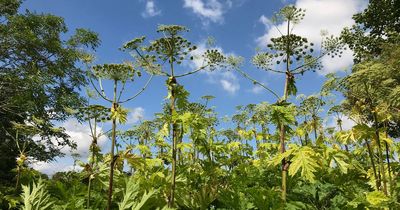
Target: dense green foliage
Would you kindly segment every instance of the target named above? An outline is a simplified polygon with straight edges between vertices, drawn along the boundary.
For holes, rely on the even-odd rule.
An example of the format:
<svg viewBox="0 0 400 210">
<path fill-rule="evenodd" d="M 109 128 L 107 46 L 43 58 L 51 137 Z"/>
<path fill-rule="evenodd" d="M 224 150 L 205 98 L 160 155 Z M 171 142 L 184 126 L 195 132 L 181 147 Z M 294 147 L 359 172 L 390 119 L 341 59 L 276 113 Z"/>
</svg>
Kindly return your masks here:
<svg viewBox="0 0 400 210">
<path fill-rule="evenodd" d="M 50 160 L 62 154 L 59 150 L 60 146 L 75 146 L 62 129 L 54 127 L 54 122 L 65 120 L 69 115 L 68 109 L 82 106 L 84 101 L 77 90 L 87 83 L 84 72 L 76 65 L 86 53 L 83 49 L 88 48 L 93 49 L 100 43 L 95 33 L 82 29 L 77 29 L 75 34 L 67 40 L 62 40 L 61 35 L 67 32 L 67 28 L 62 18 L 49 14 L 37 14 L 27 11 L 22 14 L 16 12 L 22 2 L 18 0 L 1 0 L 0 5 L 0 91 L 0 177 L 1 181 L 8 181 L 12 179 L 10 171 L 15 167 L 15 159 L 20 152 L 17 147 L 16 141 L 24 142 L 26 146 L 25 155 L 40 160 Z M 19 135 L 19 139 L 14 139 L 17 129 L 13 129 L 12 122 L 33 124 L 42 138 L 34 140 L 32 135 Z"/>
<path fill-rule="evenodd" d="M 100 43 L 94 33 L 80 29 L 67 41 L 60 40 L 60 34 L 66 32 L 66 27 L 61 18 L 45 14 L 18 14 L 19 1 L 6 0 L 0 2 L 1 34 L 0 66 L 1 168 L 1 180 L 8 183 L 0 183 L 0 209 L 239 209 L 400 209 L 400 168 L 399 153 L 400 91 L 400 47 L 398 1 L 371 1 L 367 9 L 354 17 L 356 24 L 350 29 L 344 29 L 341 37 L 324 37 L 318 54 L 308 39 L 291 33 L 291 27 L 300 22 L 305 14 L 304 10 L 290 6 L 284 7 L 273 19 L 278 23 L 287 23 L 287 33 L 266 43 L 266 51 L 258 51 L 252 60 L 255 66 L 262 70 L 285 74 L 283 96 L 254 79 L 240 66 L 243 58 L 224 55 L 216 49 L 209 49 L 197 58 L 191 53 L 197 48 L 184 36 L 189 30 L 183 26 L 171 25 L 160 25 L 157 31 L 159 38 L 147 43 L 144 36 L 129 41 L 121 49 L 131 54 L 133 59 L 128 63 L 92 65 L 92 56 L 81 49 L 94 48 Z M 215 71 L 226 69 L 238 72 L 276 97 L 276 101 L 238 106 L 236 113 L 226 119 L 220 119 L 209 103 L 214 97 L 205 95 L 197 103 L 189 100 L 190 92 L 179 83 L 179 78 L 189 76 L 201 71 Z M 58 136 L 60 145 L 74 145 L 62 128 L 53 127 L 54 121 L 64 120 L 71 115 L 89 124 L 91 140 L 90 153 L 87 161 L 77 161 L 83 170 L 56 173 L 50 178 L 30 168 L 30 160 L 50 160 L 61 153 L 50 139 Z M 312 95 L 297 95 L 301 87 L 296 86 L 296 79 L 307 72 L 322 68 L 320 60 L 324 55 L 340 55 L 346 44 L 356 53 L 356 63 L 349 74 L 341 76 L 330 74 L 319 91 Z M 123 104 L 142 94 L 153 77 L 166 77 L 166 99 L 161 110 L 150 120 L 145 120 L 126 130 L 120 130 L 118 125 L 126 123 L 128 111 Z M 76 88 L 86 84 L 87 79 L 94 91 L 88 95 L 109 102 L 109 107 L 86 103 L 78 93 Z M 180 73 L 177 67 L 194 59 L 202 59 L 203 66 Z M 111 139 L 112 145 L 109 153 L 100 153 L 98 139 L 105 135 Z M 145 77 L 149 78 L 143 88 L 135 92 L 124 88 L 129 83 Z M 101 133 L 98 123 L 112 121 L 112 130 Z M 102 83 L 108 79 L 113 85 L 111 91 L 105 91 Z M 354 121 L 354 126 L 347 130 L 343 127 L 346 120 Z M 86 72 L 77 67 L 79 61 L 86 63 Z M 39 145 L 34 136 L 39 136 L 47 143 Z M 335 101 L 337 95 L 345 97 L 341 103 Z M 392 18 L 383 17 L 389 10 Z M 325 123 L 327 119 L 333 119 L 333 124 Z M 284 68 L 273 69 L 280 65 Z"/>
</svg>

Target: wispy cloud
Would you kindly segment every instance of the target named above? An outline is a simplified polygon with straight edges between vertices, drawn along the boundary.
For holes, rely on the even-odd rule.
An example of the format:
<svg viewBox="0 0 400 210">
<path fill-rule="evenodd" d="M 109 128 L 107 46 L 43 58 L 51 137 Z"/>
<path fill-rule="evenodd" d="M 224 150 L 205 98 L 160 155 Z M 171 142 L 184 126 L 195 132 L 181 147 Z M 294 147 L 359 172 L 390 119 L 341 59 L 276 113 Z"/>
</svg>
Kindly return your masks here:
<svg viewBox="0 0 400 210">
<path fill-rule="evenodd" d="M 128 119 L 128 123 L 136 123 L 142 120 L 143 120 L 145 113 L 145 112 L 144 108 L 140 107 L 138 107 L 131 109 L 131 113 L 130 111 L 127 121 Z"/>
<path fill-rule="evenodd" d="M 240 85 L 237 77 L 236 76 L 236 75 L 229 71 L 228 71 L 221 73 L 221 79 L 220 77 L 219 81 L 221 85 L 224 90 L 231 94 L 235 94 L 240 88 Z"/>
<path fill-rule="evenodd" d="M 227 10 L 229 10 L 232 6 L 232 1 L 228 0 L 229 1 L 211 0 L 184 0 L 184 3 L 183 7 L 186 8 L 191 9 L 192 12 L 202 19 L 203 23 L 203 24 L 207 25 L 210 21 L 216 23 L 221 23 L 224 21 L 224 17 L 223 17 Z"/>
<path fill-rule="evenodd" d="M 145 7 L 145 11 L 143 12 L 142 13 L 142 17 L 146 18 L 161 15 L 161 11 L 156 5 L 154 0 L 147 0 L 146 3 Z"/>
</svg>

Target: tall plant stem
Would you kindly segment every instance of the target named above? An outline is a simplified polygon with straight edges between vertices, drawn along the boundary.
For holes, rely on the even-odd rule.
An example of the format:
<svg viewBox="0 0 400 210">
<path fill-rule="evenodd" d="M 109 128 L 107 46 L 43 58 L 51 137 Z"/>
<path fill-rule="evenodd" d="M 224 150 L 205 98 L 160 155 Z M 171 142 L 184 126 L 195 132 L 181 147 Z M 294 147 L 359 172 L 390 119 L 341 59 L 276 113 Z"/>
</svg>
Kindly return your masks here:
<svg viewBox="0 0 400 210">
<path fill-rule="evenodd" d="M 176 183 L 176 175 L 177 155 L 177 137 L 176 135 L 177 127 L 176 123 L 172 123 L 172 173 L 172 177 L 170 190 L 169 205 L 168 205 L 171 209 L 174 205 L 174 199 Z M 170 109 L 171 113 L 174 113 L 175 111 L 175 95 L 173 89 L 171 93 L 170 105 L 171 105 Z"/>
<path fill-rule="evenodd" d="M 97 142 L 97 131 L 96 133 L 97 125 L 97 117 L 94 117 L 94 127 L 93 129 L 89 118 L 89 126 L 91 131 L 92 137 L 92 144 L 90 145 L 92 149 L 92 157 L 90 161 L 90 169 L 91 171 L 89 176 L 88 187 L 88 193 L 87 191 L 88 197 L 86 205 L 86 209 L 90 207 L 90 202 L 92 182 L 92 178 L 93 170 L 95 160 L 95 150 Z"/>
<path fill-rule="evenodd" d="M 16 181 L 15 190 L 18 191 L 19 187 L 20 178 L 21 174 L 21 169 L 18 165 L 17 167 L 17 174 Z"/>
<path fill-rule="evenodd" d="M 308 144 L 308 138 L 309 140 L 308 132 L 305 132 L 305 138 L 304 136 L 305 142 L 306 147 Z"/>
<path fill-rule="evenodd" d="M 282 184 L 281 188 L 282 192 L 281 193 L 281 197 L 284 203 L 286 203 L 287 191 L 287 174 L 289 165 L 288 164 L 285 158 L 283 159 L 282 160 L 282 170 L 281 168 L 282 174 Z M 284 91 L 283 101 L 284 103 L 287 99 L 288 95 L 288 89 L 290 73 L 290 51 L 289 47 L 290 45 L 288 41 L 287 45 L 286 54 L 286 73 Z M 281 154 L 285 152 L 285 125 L 281 122 L 280 129 L 280 152 Z M 287 24 L 287 35 L 289 39 L 290 31 L 290 22 L 288 19 Z"/>
<path fill-rule="evenodd" d="M 281 196 L 283 201 L 286 202 L 287 182 L 287 178 L 288 164 L 285 158 L 283 159 L 282 160 L 282 184 L 281 188 L 282 192 Z M 285 125 L 282 123 L 281 122 L 280 129 L 280 152 L 282 155 L 285 151 Z M 288 78 L 288 74 L 286 77 L 285 87 L 284 96 L 283 100 L 286 101 L 287 99 Z"/>
<path fill-rule="evenodd" d="M 374 158 L 374 156 L 369 143 L 367 139 L 365 139 L 365 140 L 367 147 L 371 162 L 372 166 L 375 179 L 377 189 L 381 188 L 380 187 L 381 181 L 380 183 L 380 178 L 378 176 L 375 163 Z"/>
<path fill-rule="evenodd" d="M 88 184 L 88 188 L 87 197 L 88 195 L 87 202 L 87 208 L 91 207 L 90 206 L 91 192 L 91 191 L 92 175 L 94 163 L 93 164 L 94 160 L 94 153 L 92 150 L 92 159 L 91 168 L 91 172 L 89 176 Z M 93 149 L 95 145 L 92 144 L 92 147 Z"/>
<path fill-rule="evenodd" d="M 376 113 L 373 114 L 374 119 L 374 123 L 376 139 L 378 148 L 378 155 L 380 172 L 382 177 L 383 187 L 383 191 L 386 196 L 388 192 L 387 189 L 387 184 L 386 173 L 384 167 L 383 158 L 383 154 L 381 146 L 380 137 L 379 131 L 378 120 Z"/>
<path fill-rule="evenodd" d="M 21 169 L 20 165 L 19 164 L 18 162 L 17 167 L 17 173 L 16 182 L 15 189 L 17 192 L 20 186 Z M 16 139 L 15 139 L 17 143 L 17 145 L 19 145 L 18 142 L 18 130 L 16 133 Z M 19 149 L 19 146 L 18 147 Z"/>
<path fill-rule="evenodd" d="M 315 115 L 313 115 L 312 119 L 313 117 L 313 124 L 314 136 L 316 142 L 318 137 L 317 132 L 317 120 Z"/>
<path fill-rule="evenodd" d="M 116 120 L 114 117 L 112 120 L 112 142 L 110 156 L 110 171 L 109 182 L 108 197 L 108 201 L 107 210 L 111 210 L 112 203 L 113 185 L 114 166 L 115 164 L 114 155 L 114 150 L 116 143 Z M 118 81 L 114 80 L 114 92 L 113 90 L 114 96 L 112 106 L 114 111 L 115 110 L 118 108 L 118 103 L 116 102 L 117 98 L 117 82 Z"/>
<path fill-rule="evenodd" d="M 97 146 L 97 119 L 95 116 L 94 121 L 94 127 L 92 131 L 92 145 L 91 143 L 92 153 L 91 162 L 90 164 L 91 172 L 89 176 L 88 185 L 88 190 L 87 195 L 88 193 L 87 204 L 87 208 L 91 207 L 90 206 L 91 194 L 91 190 L 92 178 L 93 170 L 95 162 L 95 154 Z M 91 125 L 90 122 L 90 118 L 89 121 L 89 125 Z M 89 127 L 92 129 L 92 126 Z"/>
<path fill-rule="evenodd" d="M 390 158 L 390 154 L 389 147 L 387 142 L 385 142 L 386 158 L 388 170 L 389 180 L 389 192 L 392 192 L 392 180 L 391 173 Z"/>
<path fill-rule="evenodd" d="M 373 111 L 375 109 L 372 104 L 371 102 L 369 105 L 369 106 L 372 111 L 371 111 L 373 118 L 373 124 L 375 132 L 375 138 L 377 146 L 378 154 L 378 163 L 379 167 L 378 176 L 383 178 L 382 179 L 378 179 L 383 182 L 383 191 L 386 196 L 387 194 L 387 184 L 386 175 L 384 167 L 383 158 L 383 154 L 381 146 L 379 128 L 379 123 L 377 113 Z M 373 101 L 370 96 L 369 93 L 369 88 L 365 82 L 364 83 L 364 87 L 370 101 Z"/>
<path fill-rule="evenodd" d="M 168 207 L 173 208 L 174 204 L 174 200 L 176 184 L 176 176 L 177 154 L 177 132 L 178 126 L 176 122 L 172 119 L 174 115 L 175 111 L 175 107 L 176 95 L 175 88 L 177 84 L 176 79 L 174 76 L 174 74 L 173 57 L 171 57 L 170 60 L 171 75 L 172 75 L 169 79 L 168 83 L 170 94 L 170 111 L 172 122 L 172 169 L 171 175 L 172 177 L 170 189 L 170 193 L 168 203 Z"/>
<path fill-rule="evenodd" d="M 388 143 L 385 141 L 386 158 L 388 170 L 389 180 L 389 185 L 390 187 L 389 191 L 392 195 L 393 185 L 392 187 L 393 183 L 393 182 L 391 174 L 390 157 L 390 152 Z M 387 127 L 385 123 L 385 135 L 387 139 L 388 137 Z"/>
<path fill-rule="evenodd" d="M 92 171 L 91 172 L 89 176 L 88 191 L 88 197 L 87 204 L 87 208 L 89 208 L 90 204 L 90 199 L 91 193 L 92 177 L 94 164 L 94 160 L 95 154 L 94 156 L 94 151 L 92 151 L 92 161 L 93 161 L 90 167 Z M 94 144 L 93 145 L 92 144 L 93 150 L 96 145 Z"/>
<path fill-rule="evenodd" d="M 87 208 L 91 207 L 90 206 L 91 191 L 91 183 L 92 179 L 91 181 L 91 176 L 89 176 L 88 187 L 88 193 L 87 191 L 88 195 L 87 204 Z"/>
</svg>

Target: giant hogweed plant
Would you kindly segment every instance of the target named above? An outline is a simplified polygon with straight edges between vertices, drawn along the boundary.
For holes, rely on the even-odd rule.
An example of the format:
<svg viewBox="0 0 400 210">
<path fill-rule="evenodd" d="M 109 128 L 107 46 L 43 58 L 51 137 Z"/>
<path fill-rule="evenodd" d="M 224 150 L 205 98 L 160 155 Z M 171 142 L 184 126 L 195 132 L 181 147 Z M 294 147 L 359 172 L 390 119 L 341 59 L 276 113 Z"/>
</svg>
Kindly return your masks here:
<svg viewBox="0 0 400 210">
<path fill-rule="evenodd" d="M 90 130 L 90 136 L 92 139 L 89 149 L 90 153 L 88 163 L 82 165 L 88 179 L 87 201 L 86 205 L 88 209 L 90 206 L 91 195 L 92 187 L 92 183 L 100 171 L 99 172 L 100 167 L 98 166 L 98 162 L 102 159 L 102 155 L 100 153 L 100 148 L 98 144 L 98 140 L 106 134 L 106 132 L 100 132 L 101 130 L 99 123 L 104 122 L 110 119 L 110 114 L 109 109 L 101 105 L 88 105 L 88 106 L 80 108 L 76 114 L 78 118 L 87 122 L 89 126 Z"/>
<path fill-rule="evenodd" d="M 281 31 L 276 27 L 280 35 L 275 38 L 271 38 L 271 42 L 266 45 L 266 50 L 258 52 L 253 58 L 254 65 L 263 70 L 268 72 L 272 72 L 285 75 L 285 79 L 283 91 L 283 96 L 281 97 L 273 90 L 263 84 L 250 76 L 250 75 L 237 67 L 236 70 L 255 84 L 260 86 L 274 95 L 277 99 L 277 105 L 284 106 L 288 105 L 287 101 L 289 96 L 297 94 L 297 88 L 295 84 L 295 80 L 298 75 L 302 75 L 306 72 L 321 69 L 320 59 L 326 55 L 335 56 L 341 56 L 343 46 L 340 42 L 340 38 L 330 37 L 325 37 L 320 44 L 320 49 L 316 50 L 314 43 L 309 42 L 307 38 L 297 35 L 293 32 L 294 28 L 305 17 L 305 10 L 291 5 L 281 9 L 272 19 L 272 24 L 284 24 L 285 31 Z M 282 159 L 282 200 L 285 201 L 287 188 L 286 184 L 287 174 L 290 164 L 286 159 Z M 280 123 L 280 153 L 284 153 L 286 149 L 285 146 L 286 136 L 286 125 Z"/>
<path fill-rule="evenodd" d="M 177 81 L 178 78 L 185 77 L 207 69 L 214 70 L 226 62 L 226 58 L 216 49 L 208 49 L 202 56 L 203 60 L 203 64 L 196 69 L 190 70 L 182 73 L 178 73 L 177 69 L 179 65 L 182 65 L 184 61 L 189 61 L 194 59 L 192 52 L 197 49 L 191 42 L 184 38 L 183 34 L 189 31 L 186 27 L 177 25 L 160 25 L 156 31 L 162 36 L 146 45 L 144 43 L 145 37 L 136 38 L 126 43 L 124 49 L 130 51 L 135 58 L 140 62 L 141 67 L 145 68 L 148 72 L 167 77 L 166 85 L 168 92 L 167 99 L 169 99 L 169 116 L 170 122 L 168 128 L 170 132 L 172 144 L 172 166 L 171 170 L 172 177 L 170 191 L 168 198 L 169 207 L 173 207 L 175 202 L 176 176 L 178 143 L 182 141 L 182 136 L 183 132 L 179 126 L 179 117 L 176 112 L 176 107 L 180 105 L 180 98 L 185 98 L 185 92 L 183 88 Z"/>
<path fill-rule="evenodd" d="M 135 68 L 134 64 L 128 63 L 124 63 L 122 64 L 108 64 L 98 65 L 92 66 L 88 72 L 90 81 L 98 94 L 102 98 L 107 101 L 111 103 L 111 118 L 112 122 L 111 139 L 111 146 L 110 155 L 108 159 L 110 166 L 109 184 L 108 195 L 108 200 L 107 209 L 111 209 L 112 205 L 113 185 L 114 169 L 116 162 L 119 156 L 115 156 L 114 152 L 117 142 L 116 143 L 117 135 L 117 119 L 119 123 L 125 123 L 127 119 L 128 110 L 122 107 L 121 104 L 125 103 L 134 99 L 144 91 L 147 86 L 150 82 L 153 76 L 151 75 L 148 80 L 143 87 L 136 93 L 126 98 L 122 98 L 127 82 L 131 81 L 133 82 L 136 77 L 140 77 L 141 73 L 139 69 Z M 110 80 L 112 83 L 112 93 L 111 97 L 107 97 L 103 84 L 103 80 Z M 93 79 L 97 79 L 98 88 L 93 80 Z"/>
</svg>

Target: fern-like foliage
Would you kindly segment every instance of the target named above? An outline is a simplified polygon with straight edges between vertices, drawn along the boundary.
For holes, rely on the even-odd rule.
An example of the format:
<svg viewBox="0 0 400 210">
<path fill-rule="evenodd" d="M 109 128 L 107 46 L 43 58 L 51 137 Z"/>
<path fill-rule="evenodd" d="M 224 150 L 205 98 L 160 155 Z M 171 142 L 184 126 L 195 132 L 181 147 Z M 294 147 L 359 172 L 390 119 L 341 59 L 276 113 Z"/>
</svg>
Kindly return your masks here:
<svg viewBox="0 0 400 210">
<path fill-rule="evenodd" d="M 47 191 L 45 183 L 40 179 L 37 183 L 33 183 L 32 186 L 26 186 L 24 185 L 22 186 L 23 192 L 21 195 L 23 202 L 22 210 L 41 210 L 52 209 L 54 202 L 55 201 L 51 201 L 50 196 Z"/>
<path fill-rule="evenodd" d="M 121 202 L 117 203 L 120 210 L 130 209 L 135 210 L 139 210 L 143 209 L 146 203 L 156 192 L 156 191 L 152 189 L 148 192 L 145 192 L 140 198 L 140 192 L 139 185 L 136 181 L 135 179 L 131 178 L 127 180 L 123 198 Z"/>
</svg>

